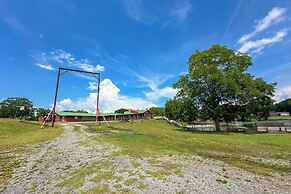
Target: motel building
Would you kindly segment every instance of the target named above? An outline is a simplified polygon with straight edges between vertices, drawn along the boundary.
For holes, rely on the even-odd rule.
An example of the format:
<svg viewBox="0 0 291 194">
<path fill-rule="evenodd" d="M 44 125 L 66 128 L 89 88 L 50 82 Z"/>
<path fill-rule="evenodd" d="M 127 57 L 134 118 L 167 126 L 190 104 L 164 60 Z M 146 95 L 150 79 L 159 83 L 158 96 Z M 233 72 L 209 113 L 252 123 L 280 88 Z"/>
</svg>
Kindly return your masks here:
<svg viewBox="0 0 291 194">
<path fill-rule="evenodd" d="M 112 113 L 100 113 L 98 116 L 98 121 L 104 121 L 104 117 L 107 121 L 118 121 L 125 122 L 130 120 L 134 120 L 147 119 L 151 118 L 151 113 L 147 110 L 141 110 L 127 109 L 121 108 L 123 109 L 119 109 Z M 60 122 L 85 122 L 96 121 L 96 114 L 90 113 L 67 112 L 66 112 L 56 112 L 56 114 L 55 121 Z M 45 119 L 45 117 L 41 115 L 38 119 L 39 122 L 43 122 Z"/>
</svg>

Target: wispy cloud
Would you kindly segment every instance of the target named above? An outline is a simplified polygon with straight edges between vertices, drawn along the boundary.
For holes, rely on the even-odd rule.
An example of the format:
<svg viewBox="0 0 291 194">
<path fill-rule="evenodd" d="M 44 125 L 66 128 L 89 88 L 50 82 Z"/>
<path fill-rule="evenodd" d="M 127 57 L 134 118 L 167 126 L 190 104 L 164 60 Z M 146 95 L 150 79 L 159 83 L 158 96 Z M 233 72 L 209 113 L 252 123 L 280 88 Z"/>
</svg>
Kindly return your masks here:
<svg viewBox="0 0 291 194">
<path fill-rule="evenodd" d="M 172 87 L 167 86 L 162 88 L 159 86 L 161 85 L 172 76 L 168 75 L 156 75 L 149 77 L 151 78 L 138 74 L 139 73 L 134 73 L 134 74 L 139 80 L 140 81 L 146 83 L 147 87 L 148 87 L 153 91 L 148 92 L 144 92 L 148 100 L 157 100 L 161 98 L 172 98 L 176 95 L 177 91 L 177 90 L 172 88 Z"/>
<path fill-rule="evenodd" d="M 277 102 L 279 102 L 286 99 L 291 98 L 291 86 L 286 86 L 288 87 L 284 87 L 279 89 L 275 92 L 274 100 Z"/>
<path fill-rule="evenodd" d="M 19 32 L 24 34 L 27 35 L 31 35 L 31 33 L 29 29 L 15 16 L 8 14 L 2 14 L 4 13 L 0 14 L 0 19 L 1 19 L 6 23 L 9 28 L 15 32 Z"/>
<path fill-rule="evenodd" d="M 171 15 L 175 17 L 176 19 L 177 17 L 177 20 L 181 22 L 186 19 L 191 10 L 192 7 L 190 2 L 186 1 L 182 2 L 179 1 L 179 4 L 171 11 Z"/>
<path fill-rule="evenodd" d="M 157 19 L 146 12 L 144 11 L 143 2 L 142 0 L 124 0 L 124 4 L 125 10 L 128 16 L 134 20 L 142 23 L 145 24 L 149 25 L 153 23 Z"/>
<path fill-rule="evenodd" d="M 43 69 L 50 70 L 55 70 L 55 68 L 51 67 L 53 66 L 49 64 L 45 64 L 35 63 L 35 65 Z"/>
<path fill-rule="evenodd" d="M 241 52 L 245 53 L 251 51 L 254 53 L 260 53 L 265 47 L 278 42 L 281 42 L 283 39 L 287 34 L 287 29 L 283 29 L 279 31 L 272 37 L 268 38 L 263 38 L 258 40 L 252 41 L 247 41 L 243 44 L 239 50 Z"/>
<path fill-rule="evenodd" d="M 266 16 L 261 20 L 258 21 L 254 31 L 250 33 L 244 35 L 240 38 L 238 42 L 241 43 L 243 43 L 247 41 L 258 33 L 263 31 L 272 25 L 279 22 L 284 20 L 285 16 L 286 10 L 285 8 L 275 7 L 269 12 L 267 16 Z"/>
<path fill-rule="evenodd" d="M 276 33 L 273 37 L 266 38 L 262 38 L 257 40 L 251 40 L 251 38 L 255 37 L 257 34 L 264 31 L 271 26 L 285 19 L 285 14 L 287 10 L 285 8 L 275 7 L 269 12 L 267 16 L 266 16 L 261 20 L 258 21 L 253 32 L 244 35 L 238 40 L 238 44 L 242 44 L 239 50 L 241 52 L 250 52 L 257 53 L 262 52 L 262 51 L 266 46 L 279 42 L 281 42 L 283 39 L 287 34 L 287 29 L 285 28 L 278 31 Z"/>
<path fill-rule="evenodd" d="M 182 23 L 188 16 L 192 9 L 192 6 L 189 0 L 178 1 L 178 2 L 173 4 L 173 3 L 168 2 L 166 8 L 159 8 L 158 11 L 154 9 L 150 9 L 149 7 L 144 4 L 149 2 L 148 1 L 142 0 L 123 0 L 126 14 L 131 18 L 136 21 L 147 25 L 151 25 L 155 23 L 161 24 L 162 28 L 164 28 L 170 24 L 170 23 L 177 22 Z"/>
<path fill-rule="evenodd" d="M 177 4 L 173 6 L 172 5 L 169 12 L 168 10 L 168 16 L 165 22 L 164 21 L 161 27 L 162 27 L 162 29 L 167 27 L 168 26 L 172 23 L 176 22 L 181 23 L 187 18 L 192 9 L 192 6 L 190 2 L 188 1 L 179 1 L 179 4 Z"/>
<path fill-rule="evenodd" d="M 235 9 L 234 9 L 233 13 L 228 21 L 226 28 L 226 29 L 223 36 L 221 40 L 222 43 L 227 36 L 229 32 L 231 26 L 239 11 L 242 4 L 243 0 L 239 0 L 237 4 Z"/>
<path fill-rule="evenodd" d="M 57 64 L 70 67 L 76 67 L 86 71 L 97 72 L 104 71 L 105 67 L 98 64 L 94 66 L 91 63 L 88 59 L 78 59 L 73 56 L 73 54 L 64 51 L 60 49 L 57 50 L 49 52 L 48 53 L 44 52 L 40 54 L 34 55 L 33 56 L 36 61 L 37 66 L 47 69 L 52 70 L 56 69 L 50 64 L 56 64 Z M 49 63 L 50 65 L 48 66 Z"/>
<path fill-rule="evenodd" d="M 87 89 L 92 91 L 93 90 L 97 90 L 98 88 L 98 83 L 94 82 L 89 82 L 89 87 L 88 85 Z"/>
<path fill-rule="evenodd" d="M 94 72 L 98 72 L 103 71 L 105 70 L 104 66 L 99 65 L 99 64 L 95 66 L 92 65 L 87 63 L 81 63 L 77 65 L 78 67 L 86 71 Z"/>
</svg>

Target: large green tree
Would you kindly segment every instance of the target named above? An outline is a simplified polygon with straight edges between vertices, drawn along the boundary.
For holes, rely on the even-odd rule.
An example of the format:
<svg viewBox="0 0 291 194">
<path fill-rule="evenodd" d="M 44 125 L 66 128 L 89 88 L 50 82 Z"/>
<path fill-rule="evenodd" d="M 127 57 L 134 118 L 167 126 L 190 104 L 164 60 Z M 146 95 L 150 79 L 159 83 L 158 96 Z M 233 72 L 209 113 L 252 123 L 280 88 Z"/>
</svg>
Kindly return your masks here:
<svg viewBox="0 0 291 194">
<path fill-rule="evenodd" d="M 262 115 L 264 116 L 268 115 L 272 102 L 273 103 L 272 99 L 275 84 L 268 84 L 263 79 L 255 77 L 246 71 L 252 65 L 251 58 L 249 55 L 242 53 L 236 52 L 224 46 L 217 45 L 213 45 L 210 49 L 202 51 L 198 51 L 189 58 L 188 66 L 188 74 L 180 76 L 180 78 L 178 82 L 174 84 L 174 88 L 178 89 L 177 99 L 189 99 L 187 100 L 193 104 L 189 107 L 195 107 L 199 112 L 200 119 L 205 120 L 212 119 L 215 123 L 217 130 L 220 131 L 219 122 L 223 120 L 226 121 L 237 119 L 241 119 L 242 120 Z"/>
<path fill-rule="evenodd" d="M 3 118 L 32 118 L 34 115 L 34 111 L 32 102 L 28 99 L 27 98 L 15 97 L 10 97 L 0 102 L 0 117 Z"/>
<path fill-rule="evenodd" d="M 155 116 L 165 116 L 165 111 L 164 107 L 152 107 L 148 110 Z"/>
<path fill-rule="evenodd" d="M 174 99 L 170 100 L 168 100 L 165 104 L 165 116 L 169 118 L 169 119 L 176 120 L 181 120 L 182 110 L 183 107 L 182 106 L 181 101 Z"/>
<path fill-rule="evenodd" d="M 178 98 L 180 99 L 174 98 L 176 99 L 168 100 L 165 104 L 165 116 L 169 118 L 169 119 L 187 122 L 191 123 L 193 121 L 197 119 L 198 114 L 197 109 L 189 98 Z"/>
</svg>

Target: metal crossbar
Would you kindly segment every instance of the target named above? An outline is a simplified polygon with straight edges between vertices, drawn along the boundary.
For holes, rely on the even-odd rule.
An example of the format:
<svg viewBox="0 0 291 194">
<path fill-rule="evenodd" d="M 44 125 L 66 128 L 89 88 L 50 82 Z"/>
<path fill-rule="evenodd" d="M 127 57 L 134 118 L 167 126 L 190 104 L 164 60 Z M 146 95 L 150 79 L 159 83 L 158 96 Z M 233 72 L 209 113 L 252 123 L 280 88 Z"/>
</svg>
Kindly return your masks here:
<svg viewBox="0 0 291 194">
<path fill-rule="evenodd" d="M 60 77 L 69 71 L 73 72 L 77 72 L 82 73 L 94 75 L 92 76 L 95 77 L 98 82 L 97 96 L 96 111 L 96 125 L 98 125 L 99 104 L 100 92 L 100 73 L 87 71 L 74 69 L 67 68 L 63 68 L 61 67 L 59 68 L 58 69 L 58 75 L 56 84 L 56 88 L 55 92 L 53 108 L 47 117 L 42 126 L 42 128 L 43 128 L 51 115 L 52 119 L 52 125 L 50 126 L 54 127 L 55 119 L 56 107 L 58 92 Z M 106 119 L 105 120 L 107 123 Z"/>
</svg>

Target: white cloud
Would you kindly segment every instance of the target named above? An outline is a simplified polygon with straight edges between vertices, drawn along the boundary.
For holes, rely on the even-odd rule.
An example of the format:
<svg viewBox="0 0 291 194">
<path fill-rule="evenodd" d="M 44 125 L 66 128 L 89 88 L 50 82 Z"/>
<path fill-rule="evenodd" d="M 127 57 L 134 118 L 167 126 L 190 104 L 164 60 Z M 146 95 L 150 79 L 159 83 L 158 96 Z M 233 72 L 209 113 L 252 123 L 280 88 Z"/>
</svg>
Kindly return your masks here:
<svg viewBox="0 0 291 194">
<path fill-rule="evenodd" d="M 93 65 L 86 63 L 79 63 L 81 64 L 76 64 L 76 66 L 86 71 L 94 72 L 98 72 L 106 70 L 105 69 L 105 67 L 100 65 L 99 64 L 94 67 Z"/>
<path fill-rule="evenodd" d="M 124 4 L 125 10 L 128 16 L 134 20 L 142 23 L 145 24 L 149 25 L 153 23 L 156 19 L 156 18 L 151 16 L 143 11 L 143 1 L 141 0 L 124 0 Z"/>
<path fill-rule="evenodd" d="M 151 100 L 156 100 L 163 97 L 168 98 L 172 98 L 176 95 L 177 91 L 178 90 L 171 88 L 173 87 L 167 87 L 163 88 L 160 88 L 162 89 L 156 88 L 151 92 L 149 92 L 145 94 L 148 99 Z"/>
<path fill-rule="evenodd" d="M 184 20 L 185 18 L 186 20 L 186 18 L 190 12 L 192 7 L 190 3 L 186 1 L 186 2 L 181 3 L 180 1 L 179 4 L 171 13 L 171 15 L 177 18 L 180 22 Z"/>
<path fill-rule="evenodd" d="M 48 64 L 44 64 L 36 63 L 35 65 L 41 68 L 48 70 L 56 70 L 51 66 L 53 65 Z"/>
<path fill-rule="evenodd" d="M 98 88 L 98 84 L 95 82 L 89 82 L 88 90 L 97 90 Z"/>
<path fill-rule="evenodd" d="M 47 53 L 45 53 L 45 52 L 38 55 L 33 56 L 37 62 L 37 64 L 56 64 L 64 66 L 72 67 L 76 67 L 86 71 L 98 72 L 106 70 L 105 69 L 105 67 L 100 65 L 99 64 L 95 66 L 91 64 L 91 62 L 87 59 L 76 59 L 73 55 L 73 54 L 66 52 L 60 49 Z M 51 65 L 50 65 L 52 69 L 51 70 L 56 69 Z M 42 66 L 37 65 L 40 67 Z"/>
<path fill-rule="evenodd" d="M 119 88 L 109 79 L 104 79 L 100 85 L 100 105 L 101 111 L 106 112 L 111 112 L 117 109 L 122 108 L 126 108 L 143 109 L 148 108 L 154 106 L 158 106 L 152 102 L 152 101 L 140 98 L 134 98 L 127 96 L 121 94 Z M 81 98 L 77 100 L 72 100 L 69 98 L 63 100 L 58 103 L 57 109 L 58 111 L 67 110 L 76 110 L 80 109 L 89 111 L 90 112 L 95 112 L 97 95 L 96 93 L 89 93 L 89 96 L 85 98 Z M 96 89 L 96 83 L 91 82 L 88 88 Z"/>
<path fill-rule="evenodd" d="M 259 33 L 265 30 L 274 24 L 284 20 L 285 18 L 286 9 L 285 8 L 275 7 L 269 12 L 267 16 L 266 16 L 261 20 L 258 21 L 254 31 L 248 34 L 243 35 L 238 41 L 238 44 L 241 44 L 241 47 L 239 49 L 240 52 L 247 53 L 245 52 L 261 53 L 263 49 L 269 45 L 283 41 L 283 39 L 287 34 L 287 29 L 282 29 L 276 32 L 276 34 L 272 37 L 267 38 L 263 38 L 256 40 L 250 40 Z"/>
<path fill-rule="evenodd" d="M 188 16 L 192 9 L 192 7 L 191 3 L 187 0 L 183 1 L 179 1 L 177 5 L 171 6 L 172 8 L 168 12 L 168 16 L 165 22 L 163 22 L 162 27 L 162 29 L 165 28 L 172 23 L 177 23 L 177 20 L 180 23 L 182 23 Z"/>
<path fill-rule="evenodd" d="M 241 43 L 243 43 L 247 41 L 251 38 L 255 36 L 258 33 L 263 31 L 272 25 L 279 22 L 284 20 L 285 16 L 283 15 L 286 13 L 286 9 L 285 8 L 275 7 L 269 12 L 267 16 L 266 16 L 261 20 L 259 20 L 256 26 L 254 31 L 248 34 L 246 34 L 240 38 L 238 42 Z"/>
<path fill-rule="evenodd" d="M 159 86 L 165 82 L 170 76 L 166 75 L 152 75 L 151 78 L 134 73 L 134 74 L 139 80 L 140 81 L 145 82 L 147 85 L 152 91 L 148 92 L 145 92 L 146 97 L 150 100 L 157 100 L 161 98 L 172 98 L 176 95 L 177 91 L 178 90 L 171 88 L 173 87 L 168 87 L 160 88 Z"/>
<path fill-rule="evenodd" d="M 286 99 L 291 98 L 291 86 L 287 86 L 289 87 L 286 87 L 279 89 L 275 92 L 274 100 L 277 102 L 279 102 Z"/>
<path fill-rule="evenodd" d="M 67 98 L 59 102 L 59 107 L 66 107 L 71 106 L 73 102 L 70 98 Z"/>
<path fill-rule="evenodd" d="M 60 49 L 54 51 L 52 51 L 49 53 L 42 53 L 43 56 L 49 60 L 53 60 L 55 61 L 63 64 L 64 63 L 68 63 L 70 64 L 74 62 L 75 60 L 75 59 L 72 54 L 71 54 Z"/>
<path fill-rule="evenodd" d="M 287 29 L 283 29 L 279 31 L 272 37 L 270 38 L 265 38 L 254 41 L 248 41 L 243 44 L 239 50 L 241 52 L 245 53 L 251 51 L 255 53 L 258 53 L 262 51 L 266 46 L 279 42 L 281 42 L 283 39 L 287 34 Z"/>
</svg>

